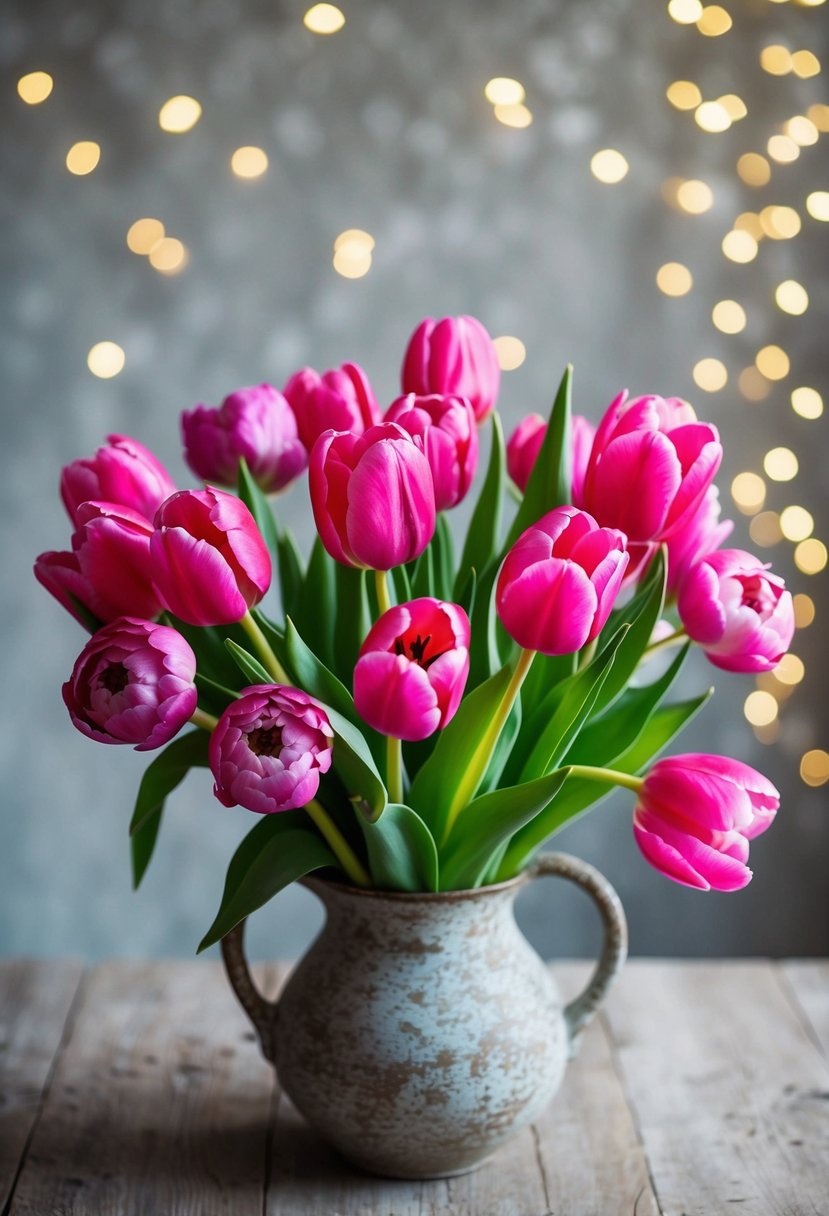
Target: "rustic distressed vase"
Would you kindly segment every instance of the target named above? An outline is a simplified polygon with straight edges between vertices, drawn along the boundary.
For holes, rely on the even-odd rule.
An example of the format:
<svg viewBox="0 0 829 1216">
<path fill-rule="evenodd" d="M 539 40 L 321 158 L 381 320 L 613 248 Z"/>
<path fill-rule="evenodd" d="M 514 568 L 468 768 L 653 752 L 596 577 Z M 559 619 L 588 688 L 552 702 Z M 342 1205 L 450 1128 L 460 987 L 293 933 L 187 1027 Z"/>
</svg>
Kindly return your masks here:
<svg viewBox="0 0 829 1216">
<path fill-rule="evenodd" d="M 515 880 L 473 890 L 432 894 L 409 894 L 363 890 L 311 878 L 305 884 L 324 901 L 328 919 L 320 935 L 293 972 L 278 1002 L 267 1002 L 255 988 L 243 952 L 243 924 L 222 940 L 223 956 L 230 981 L 258 1034 L 264 1055 L 275 1064 L 282 1087 L 311 1125 L 349 1160 L 372 1174 L 413 1179 L 447 1176 L 471 1170 L 542 1111 L 554 1095 L 583 1030 L 596 1011 L 626 958 L 627 934 L 623 910 L 615 891 L 596 869 L 565 854 L 545 854 Z M 563 1006 L 548 970 L 518 929 L 512 912 L 516 895 L 531 879 L 543 875 L 560 876 L 583 887 L 597 903 L 605 927 L 602 954 L 589 985 L 575 1000 Z"/>
</svg>

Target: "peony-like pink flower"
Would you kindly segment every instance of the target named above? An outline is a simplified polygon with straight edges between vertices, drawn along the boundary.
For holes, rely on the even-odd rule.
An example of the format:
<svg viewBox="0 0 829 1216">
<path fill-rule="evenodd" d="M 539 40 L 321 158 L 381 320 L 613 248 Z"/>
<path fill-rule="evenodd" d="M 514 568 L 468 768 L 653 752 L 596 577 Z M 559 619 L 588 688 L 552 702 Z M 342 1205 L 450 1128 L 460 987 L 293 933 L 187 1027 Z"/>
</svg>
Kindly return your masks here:
<svg viewBox="0 0 829 1216">
<path fill-rule="evenodd" d="M 327 430 L 349 431 L 358 435 L 380 421 L 380 411 L 366 373 L 358 364 L 345 363 L 338 369 L 331 369 L 320 374 L 311 368 L 303 368 L 288 380 L 283 391 L 295 415 L 300 438 L 309 453 L 319 436 Z"/>
<path fill-rule="evenodd" d="M 493 409 L 497 398 L 500 382 L 500 366 L 492 339 L 482 323 L 472 316 L 462 316 L 439 319 L 425 318 L 411 336 L 404 358 L 401 381 L 403 393 L 459 395 L 468 399 L 479 422 Z"/>
<path fill-rule="evenodd" d="M 185 459 L 194 473 L 204 481 L 234 488 L 237 483 L 240 458 L 244 458 L 255 481 L 266 494 L 280 491 L 298 476 L 307 465 L 307 452 L 298 434 L 296 419 L 287 399 L 268 383 L 231 392 L 217 409 L 200 405 L 180 417 Z"/>
<path fill-rule="evenodd" d="M 647 862 L 680 884 L 703 890 L 733 891 L 746 886 L 753 874 L 747 866 L 749 841 L 770 827 L 779 806 L 779 792 L 761 773 L 738 761 L 716 755 L 688 754 L 665 758 L 654 763 L 641 788 L 634 814 L 634 836 Z"/>
<path fill-rule="evenodd" d="M 271 561 L 266 545 L 248 508 L 233 495 L 207 486 L 203 491 L 181 491 L 168 498 L 158 510 L 151 542 L 152 578 L 158 595 L 167 609 L 182 620 L 194 625 L 220 625 L 239 621 L 267 592 L 271 578 Z"/>
<path fill-rule="evenodd" d="M 105 502 L 128 508 L 151 520 L 162 501 L 175 491 L 175 486 L 167 470 L 151 452 L 136 440 L 127 436 L 112 434 L 107 437 L 107 445 L 98 449 L 92 458 L 75 460 L 63 468 L 60 483 L 60 492 L 65 507 L 73 524 L 78 524 L 77 513 L 82 503 L 90 501 Z"/>
<path fill-rule="evenodd" d="M 506 456 L 509 475 L 523 493 L 526 489 L 529 479 L 536 462 L 546 434 L 547 424 L 540 414 L 530 414 L 523 419 L 514 430 L 507 444 Z M 571 435 L 572 453 L 572 496 L 575 501 L 581 494 L 586 470 L 595 433 L 595 427 L 582 415 L 574 415 L 572 419 Z"/>
<path fill-rule="evenodd" d="M 424 739 L 448 723 L 458 710 L 469 672 L 470 623 L 466 613 L 458 605 L 424 597 L 393 607 L 381 615 L 364 640 L 354 672 L 354 698 L 357 711 L 370 726 L 384 734 L 409 741 Z"/>
<path fill-rule="evenodd" d="M 209 748 L 209 762 L 215 781 L 214 794 L 226 806 L 240 805 L 257 813 L 266 814 L 305 806 L 317 793 L 320 774 L 331 768 L 333 731 L 323 708 L 300 689 L 277 685 L 252 685 L 241 690 L 239 698 L 226 708 L 211 736 Z"/>
<path fill-rule="evenodd" d="M 385 414 L 385 421 L 397 423 L 419 442 L 428 460 L 433 476 L 436 506 L 439 511 L 454 507 L 463 499 L 468 491 L 476 470 L 478 457 L 478 433 L 474 413 L 468 401 L 463 397 L 434 395 L 421 396 L 411 393 L 396 399 Z"/>
<path fill-rule="evenodd" d="M 602 525 L 622 529 L 630 543 L 658 542 L 669 537 L 697 507 L 713 479 L 723 454 L 716 427 L 697 421 L 693 408 L 681 399 L 650 396 L 629 399 L 624 391 L 613 401 L 597 429 L 582 489 L 575 497 L 576 504 L 591 512 Z"/>
<path fill-rule="evenodd" d="M 772 670 L 788 650 L 795 628 L 793 601 L 781 578 L 769 572 L 769 566 L 751 554 L 738 549 L 726 549 L 712 553 L 696 564 L 686 576 L 681 586 L 677 605 L 681 621 L 689 637 L 698 643 L 713 664 L 726 670 L 740 672 L 759 672 Z"/>
<path fill-rule="evenodd" d="M 196 658 L 187 641 L 174 629 L 153 622 L 130 617 L 120 617 L 94 634 L 77 659 L 71 677 L 63 686 L 63 698 L 76 729 L 92 739 L 109 744 L 132 744 L 138 752 L 157 749 L 171 740 L 197 708 L 197 691 L 195 686 Z"/>
<path fill-rule="evenodd" d="M 361 434 L 329 432 L 319 438 L 312 451 L 309 464 L 309 484 L 315 522 L 325 548 L 332 557 L 346 565 L 384 570 L 413 560 L 425 549 L 435 532 L 435 489 L 428 460 L 415 440 L 396 423 L 380 423 Z"/>
<path fill-rule="evenodd" d="M 624 534 L 614 529 L 600 527 L 590 515 L 571 506 L 562 506 L 546 514 L 519 537 L 506 556 L 496 587 L 496 607 L 503 626 L 521 647 L 551 655 L 573 653 L 597 636 L 606 622 L 621 585 L 628 560 Z"/>
</svg>

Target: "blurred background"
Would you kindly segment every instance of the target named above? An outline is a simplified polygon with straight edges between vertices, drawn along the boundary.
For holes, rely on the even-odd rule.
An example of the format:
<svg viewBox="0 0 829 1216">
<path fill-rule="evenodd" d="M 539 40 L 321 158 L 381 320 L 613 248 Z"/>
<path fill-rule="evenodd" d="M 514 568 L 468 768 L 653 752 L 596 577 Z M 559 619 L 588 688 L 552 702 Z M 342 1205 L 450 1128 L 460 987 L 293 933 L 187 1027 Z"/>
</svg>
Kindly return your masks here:
<svg viewBox="0 0 829 1216">
<path fill-rule="evenodd" d="M 280 387 L 304 363 L 321 370 L 351 358 L 367 368 L 382 406 L 395 396 L 407 336 L 424 315 L 477 314 L 496 338 L 504 371 L 501 405 L 507 431 L 527 412 L 547 410 L 565 361 L 575 363 L 575 408 L 595 421 L 619 388 L 684 396 L 721 429 L 726 454 L 718 480 L 734 544 L 764 553 L 794 592 L 799 627 L 791 654 L 773 675 L 728 677 L 694 654 L 684 694 L 717 684 L 717 696 L 678 748 L 729 752 L 769 774 L 784 796 L 776 826 L 752 845 L 753 884 L 738 895 L 704 895 L 675 886 L 644 864 L 632 840 L 630 796 L 619 795 L 555 841 L 600 866 L 619 890 L 630 918 L 633 952 L 648 955 L 829 953 L 826 660 L 826 352 L 829 90 L 826 85 L 827 9 L 822 2 L 599 0 L 366 0 L 337 7 L 276 0 L 1 0 L 0 35 L 4 98 L 2 125 L 2 446 L 4 702 L 0 832 L 0 953 L 39 955 L 190 955 L 215 913 L 232 849 L 253 823 L 249 811 L 220 807 L 204 771 L 192 773 L 170 800 L 156 857 L 139 894 L 130 891 L 127 825 L 145 760 L 128 749 L 96 746 L 73 730 L 59 694 L 85 635 L 31 577 L 36 553 L 68 547 L 69 528 L 56 491 L 61 464 L 94 451 L 109 431 L 132 434 L 160 456 L 183 486 L 194 484 L 179 455 L 178 412 L 265 379 Z M 583 897 L 547 882 L 520 897 L 520 923 L 543 954 L 587 954 L 598 942 L 594 911 Z M 313 896 L 295 887 L 257 916 L 250 935 L 253 954 L 290 957 L 302 950 L 322 918 Z M 277 506 L 307 547 L 311 515 L 302 481 Z"/>
</svg>

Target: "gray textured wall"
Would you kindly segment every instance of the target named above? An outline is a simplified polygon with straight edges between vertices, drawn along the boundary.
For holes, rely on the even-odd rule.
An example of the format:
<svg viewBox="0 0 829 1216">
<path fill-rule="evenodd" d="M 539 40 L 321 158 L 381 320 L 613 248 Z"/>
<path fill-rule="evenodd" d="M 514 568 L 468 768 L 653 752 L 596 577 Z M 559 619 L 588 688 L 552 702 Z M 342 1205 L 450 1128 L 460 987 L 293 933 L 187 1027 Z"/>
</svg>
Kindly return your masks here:
<svg viewBox="0 0 829 1216">
<path fill-rule="evenodd" d="M 126 827 L 144 759 L 125 749 L 97 747 L 72 730 L 58 693 L 83 639 L 79 628 L 32 581 L 33 555 L 65 545 L 69 531 L 55 492 L 61 463 L 92 451 L 108 430 L 130 432 L 152 447 L 188 485 L 178 451 L 177 412 L 265 378 L 279 385 L 304 361 L 322 368 L 352 357 L 366 365 L 383 402 L 391 399 L 406 336 L 422 315 L 473 311 L 494 332 L 520 335 L 528 349 L 526 364 L 504 378 L 502 405 L 508 426 L 527 410 L 545 408 L 565 360 L 576 363 L 577 408 L 595 418 L 620 386 L 686 395 L 721 428 L 727 449 L 721 485 L 743 468 L 759 469 L 765 449 L 782 442 L 797 451 L 802 470 L 794 485 L 770 487 L 770 506 L 801 502 L 815 512 L 818 536 L 828 534 L 821 484 L 826 421 L 802 421 L 787 405 L 795 382 L 826 389 L 823 227 L 804 215 L 805 193 L 826 186 L 825 136 L 759 192 L 742 185 L 733 169 L 738 154 L 763 147 L 775 124 L 826 98 L 823 78 L 770 77 L 758 67 L 758 50 L 769 41 L 821 52 L 826 10 L 733 0 L 734 30 L 714 40 L 675 24 L 655 0 L 354 1 L 341 34 L 319 39 L 302 28 L 303 4 L 256 0 L 8 0 L 0 6 L 4 93 L 2 143 L 2 437 L 4 730 L 1 737 L 0 952 L 188 955 L 213 915 L 232 848 L 253 822 L 247 811 L 219 807 L 204 774 L 194 774 L 172 799 L 157 858 L 141 893 L 129 892 Z M 631 838 L 629 802 L 622 797 L 558 838 L 561 845 L 598 863 L 619 888 L 630 914 L 634 951 L 678 954 L 827 952 L 829 939 L 825 878 L 829 839 L 825 790 L 808 790 L 797 776 L 803 750 L 825 745 L 825 578 L 797 575 L 788 544 L 769 551 L 777 569 L 818 601 L 818 622 L 795 641 L 808 676 L 784 708 L 779 743 L 761 747 L 741 715 L 750 677 L 725 677 L 696 656 L 687 686 L 719 685 L 715 703 L 686 736 L 682 748 L 729 751 L 769 773 L 784 793 L 778 824 L 751 848 L 756 880 L 738 896 L 703 896 L 672 885 L 641 862 Z M 587 952 L 596 938 L 591 909 L 548 884 L 523 898 L 522 915 L 533 941 L 547 953 Z M 768 203 L 791 203 L 805 216 L 795 241 L 767 242 L 749 267 L 726 262 L 718 244 L 737 212 Z M 734 90 L 747 100 L 750 116 L 724 135 L 706 135 L 664 101 L 665 86 L 674 78 L 696 79 L 709 97 Z M 292 889 L 256 920 L 253 951 L 288 955 L 301 949 L 319 918 L 312 896 Z M 125 248 L 126 228 L 141 215 L 158 216 L 190 249 L 190 266 L 178 277 L 163 277 Z M 736 389 L 736 374 L 771 340 L 791 354 L 793 374 L 761 404 L 748 404 Z M 524 132 L 497 126 L 481 93 L 486 79 L 504 73 L 524 80 L 535 122 Z M 377 240 L 372 270 L 357 282 L 340 278 L 331 267 L 331 240 L 349 225 L 367 228 Z M 670 175 L 705 178 L 716 192 L 710 213 L 689 218 L 665 206 L 659 187 Z M 204 117 L 190 134 L 170 137 L 157 128 L 158 106 L 177 92 L 201 99 Z M 107 337 L 124 347 L 127 367 L 112 381 L 95 380 L 85 368 L 87 350 Z M 682 300 L 667 300 L 653 286 L 656 267 L 676 258 L 693 268 L 696 289 Z M 607 145 L 623 149 L 632 170 L 618 186 L 601 186 L 588 172 L 591 153 Z M 257 182 L 238 181 L 228 170 L 228 155 L 241 143 L 266 147 L 271 170 Z M 749 309 L 747 333 L 725 339 L 709 323 L 712 303 L 734 295 Z M 796 320 L 774 310 L 772 286 L 789 276 L 807 284 L 812 308 Z M 706 354 L 723 358 L 732 376 L 726 390 L 709 396 L 694 388 L 690 368 Z M 13 90 L 16 77 L 39 67 L 54 74 L 54 95 L 38 107 L 23 106 Z M 101 143 L 101 164 L 89 177 L 71 177 L 62 162 L 78 138 Z M 306 539 L 309 513 L 302 488 L 282 508 Z M 734 541 L 747 544 L 746 520 L 739 516 Z"/>
</svg>

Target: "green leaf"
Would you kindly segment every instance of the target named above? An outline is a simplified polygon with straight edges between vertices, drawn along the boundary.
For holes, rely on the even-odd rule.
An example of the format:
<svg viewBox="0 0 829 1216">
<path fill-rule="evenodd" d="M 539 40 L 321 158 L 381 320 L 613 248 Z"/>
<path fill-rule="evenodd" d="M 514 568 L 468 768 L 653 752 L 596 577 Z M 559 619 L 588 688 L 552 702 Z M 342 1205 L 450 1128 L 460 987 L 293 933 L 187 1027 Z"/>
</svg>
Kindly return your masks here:
<svg viewBox="0 0 829 1216">
<path fill-rule="evenodd" d="M 578 652 L 569 655 L 551 656 L 537 654 L 522 688 L 521 696 L 525 719 L 529 719 L 543 702 L 550 696 L 551 691 L 575 673 L 578 662 Z"/>
<path fill-rule="evenodd" d="M 369 865 L 373 881 L 379 889 L 415 892 L 438 890 L 438 856 L 435 842 L 427 826 L 416 812 L 406 805 L 389 804 L 380 819 L 373 823 L 360 820 L 368 853 Z"/>
<path fill-rule="evenodd" d="M 480 792 L 486 792 L 498 785 L 501 780 L 508 760 L 520 731 L 522 720 L 522 695 L 516 699 L 500 735 L 491 759 L 480 785 Z"/>
<path fill-rule="evenodd" d="M 250 684 L 274 684 L 273 678 L 263 665 L 243 647 L 228 637 L 225 641 L 225 646 L 233 658 L 242 673 Z"/>
<path fill-rule="evenodd" d="M 522 532 L 553 508 L 571 503 L 571 418 L 572 366 L 568 365 L 565 369 L 551 412 L 544 440 L 527 485 L 523 499 L 509 532 L 505 548 L 510 547 Z"/>
<path fill-rule="evenodd" d="M 282 608 L 284 616 L 295 615 L 299 605 L 299 600 L 305 575 L 303 560 L 290 530 L 286 529 L 279 534 L 277 541 L 277 558 Z"/>
<path fill-rule="evenodd" d="M 238 494 L 243 503 L 248 507 L 271 554 L 276 555 L 278 551 L 278 535 L 273 513 L 267 498 L 252 476 L 245 459 L 241 457 L 239 462 L 238 485 Z"/>
<path fill-rule="evenodd" d="M 398 566 L 393 568 L 390 572 L 394 596 L 397 603 L 404 603 L 410 601 L 414 595 L 408 571 L 405 566 Z M 419 564 L 425 554 L 422 554 L 415 566 Z"/>
<path fill-rule="evenodd" d="M 337 608 L 334 629 L 334 645 L 335 673 L 346 686 L 350 688 L 360 648 L 370 628 L 365 570 L 352 568 L 338 562 L 335 573 L 336 599 Z"/>
<path fill-rule="evenodd" d="M 434 559 L 436 594 L 438 598 L 447 601 L 451 601 L 453 594 L 454 564 L 454 547 L 451 530 L 445 512 L 440 512 L 437 517 L 435 534 L 431 546 L 434 552 Z"/>
<path fill-rule="evenodd" d="M 299 599 L 300 610 L 294 619 L 300 633 L 314 652 L 329 669 L 333 669 L 333 651 L 334 623 L 336 616 L 335 562 L 326 551 L 318 536 L 313 545 L 306 575 Z"/>
<path fill-rule="evenodd" d="M 713 688 L 709 688 L 704 693 L 686 701 L 663 706 L 656 710 L 633 745 L 615 759 L 613 763 L 620 771 L 638 773 L 647 766 L 700 711 L 713 694 Z"/>
<path fill-rule="evenodd" d="M 286 811 L 264 817 L 242 841 L 230 863 L 219 910 L 213 923 L 199 945 L 199 953 L 218 941 L 245 918 L 261 907 L 286 886 L 312 871 L 337 864 L 328 846 L 313 829 L 302 811 Z"/>
<path fill-rule="evenodd" d="M 351 694 L 343 684 L 321 661 L 303 640 L 292 620 L 286 619 L 284 647 L 278 657 L 284 658 L 284 666 L 301 689 L 341 714 L 359 728 L 361 724 Z"/>
<path fill-rule="evenodd" d="M 349 798 L 365 818 L 374 821 L 380 818 L 387 805 L 386 789 L 378 771 L 368 743 L 362 733 L 355 725 L 329 705 L 323 704 L 335 733 L 332 763 L 335 770 L 345 786 Z"/>
<path fill-rule="evenodd" d="M 475 601 L 470 614 L 471 630 L 470 657 L 470 672 L 467 685 L 468 690 L 472 691 L 497 671 L 502 665 L 498 647 L 497 630 L 498 621 L 495 604 L 496 577 L 501 564 L 495 561 L 475 581 Z"/>
<path fill-rule="evenodd" d="M 607 635 L 614 635 L 622 624 L 629 624 L 629 629 L 618 651 L 613 669 L 602 690 L 596 706 L 597 713 L 608 707 L 627 686 L 649 643 L 655 626 L 662 614 L 664 605 L 667 571 L 664 550 L 660 550 L 654 559 L 646 579 L 639 594 L 618 613 L 613 614 L 600 639 L 600 646 Z"/>
<path fill-rule="evenodd" d="M 231 688 L 238 683 L 238 668 L 225 646 L 225 638 L 229 636 L 241 644 L 247 640 L 241 627 L 234 625 L 218 627 L 214 626 L 201 627 L 189 625 L 168 613 L 163 613 L 161 620 L 179 632 L 191 646 L 197 658 L 197 669 L 200 675 L 205 676 L 219 685 Z"/>
<path fill-rule="evenodd" d="M 134 888 L 138 888 L 153 854 L 166 798 L 182 781 L 191 767 L 208 767 L 209 732 L 198 729 L 177 737 L 156 756 L 144 772 L 139 788 L 130 827 L 133 877 Z"/>
<path fill-rule="evenodd" d="M 466 588 L 471 572 L 476 571 L 478 576 L 491 565 L 499 553 L 504 491 L 506 476 L 505 447 L 502 427 L 498 414 L 492 413 L 491 418 L 491 446 L 487 473 L 471 518 L 454 587 L 454 599 L 458 601 Z"/>
<path fill-rule="evenodd" d="M 437 598 L 435 576 L 433 542 L 430 542 L 417 561 L 411 588 L 411 598 L 419 598 L 424 597 Z"/>
<path fill-rule="evenodd" d="M 197 671 L 195 677 L 195 682 L 198 693 L 198 707 L 219 717 L 224 709 L 238 697 L 238 692 L 206 677 Z"/>
</svg>

